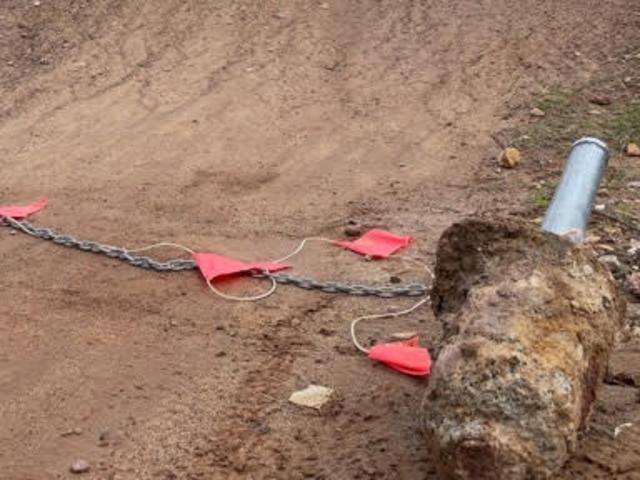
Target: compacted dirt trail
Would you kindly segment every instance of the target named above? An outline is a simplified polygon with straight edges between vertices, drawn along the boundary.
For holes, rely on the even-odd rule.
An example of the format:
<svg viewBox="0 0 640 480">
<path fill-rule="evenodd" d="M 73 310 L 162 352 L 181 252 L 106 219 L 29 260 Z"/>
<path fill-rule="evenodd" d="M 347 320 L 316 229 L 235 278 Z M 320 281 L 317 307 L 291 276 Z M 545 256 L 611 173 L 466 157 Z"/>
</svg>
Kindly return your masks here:
<svg viewBox="0 0 640 480">
<path fill-rule="evenodd" d="M 522 192 L 494 186 L 496 145 L 491 134 L 512 124 L 510 109 L 547 85 L 586 81 L 605 70 L 613 55 L 625 48 L 640 19 L 630 2 L 465 0 L 441 1 L 263 1 L 95 0 L 5 0 L 0 9 L 0 204 L 21 203 L 46 194 L 51 203 L 34 221 L 72 235 L 133 248 L 165 240 L 246 259 L 280 258 L 306 236 L 342 237 L 348 221 L 415 235 L 418 240 L 408 253 L 431 264 L 437 238 L 448 224 L 478 210 L 504 211 L 517 204 Z M 92 467 L 83 477 L 99 479 L 320 478 L 436 478 L 417 418 L 426 384 L 372 364 L 352 347 L 348 334 L 348 320 L 361 314 L 409 306 L 412 300 L 374 300 L 333 296 L 283 287 L 261 303 L 232 303 L 212 296 L 195 272 L 158 274 L 16 234 L 3 227 L 0 231 L 0 478 L 14 480 L 67 478 L 71 461 L 84 458 Z M 423 272 L 394 261 L 371 263 L 329 246 L 313 245 L 291 261 L 297 273 L 324 279 L 386 284 L 394 274 L 404 281 L 428 281 Z M 637 426 L 620 446 L 603 434 L 586 438 L 586 452 L 613 452 L 601 461 L 583 453 L 566 469 L 567 478 L 603 477 L 615 472 L 640 479 Z M 431 347 L 440 333 L 427 307 L 408 317 L 363 325 L 363 336 L 372 341 L 396 331 L 417 330 Z M 287 403 L 289 394 L 313 382 L 335 388 L 339 405 L 325 415 L 315 415 Z M 628 405 L 633 388 L 605 391 L 609 406 Z M 258 292 L 266 285 L 256 280 L 227 286 L 231 291 Z"/>
</svg>

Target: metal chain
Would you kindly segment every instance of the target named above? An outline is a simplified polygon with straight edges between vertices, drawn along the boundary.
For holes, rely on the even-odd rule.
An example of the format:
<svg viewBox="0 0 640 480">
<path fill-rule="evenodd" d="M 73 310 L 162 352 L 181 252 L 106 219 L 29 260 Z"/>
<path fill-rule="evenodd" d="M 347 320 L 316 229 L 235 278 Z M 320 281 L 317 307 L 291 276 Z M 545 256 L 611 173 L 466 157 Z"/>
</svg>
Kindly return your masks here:
<svg viewBox="0 0 640 480">
<path fill-rule="evenodd" d="M 147 256 L 134 254 L 126 249 L 103 244 L 93 241 L 79 240 L 69 235 L 58 234 L 50 229 L 36 226 L 26 220 L 20 221 L 6 217 L 0 217 L 0 224 L 8 226 L 34 237 L 50 241 L 63 246 L 100 254 L 123 261 L 133 266 L 161 272 L 192 270 L 197 268 L 195 262 L 190 259 L 176 259 L 165 261 L 158 261 Z M 427 285 L 417 283 L 405 284 L 394 286 L 370 286 L 329 281 L 325 282 L 283 273 L 253 272 L 252 276 L 256 278 L 270 278 L 283 285 L 290 285 L 309 290 L 317 290 L 327 293 L 339 293 L 357 296 L 375 296 L 385 298 L 390 298 L 402 296 L 416 297 L 425 295 L 430 290 Z"/>
<path fill-rule="evenodd" d="M 161 272 L 189 270 L 197 268 L 195 262 L 190 259 L 180 259 L 165 261 L 157 261 L 147 256 L 132 254 L 126 249 L 103 244 L 93 241 L 79 240 L 69 235 L 65 235 L 59 234 L 47 228 L 38 227 L 27 221 L 17 221 L 11 218 L 3 217 L 1 221 L 6 224 L 14 228 L 34 237 L 51 241 L 57 244 L 78 249 L 84 251 L 102 254 L 125 262 L 133 266 L 149 269 Z"/>
<path fill-rule="evenodd" d="M 425 295 L 430 289 L 425 285 L 418 283 L 404 284 L 396 286 L 370 286 L 337 282 L 333 281 L 322 282 L 317 280 L 280 273 L 254 273 L 253 277 L 270 277 L 280 284 L 286 284 L 293 285 L 300 288 L 310 290 L 319 290 L 326 293 L 339 293 L 357 296 L 375 296 L 385 298 L 391 298 L 401 296 L 407 296 L 412 297 Z"/>
</svg>

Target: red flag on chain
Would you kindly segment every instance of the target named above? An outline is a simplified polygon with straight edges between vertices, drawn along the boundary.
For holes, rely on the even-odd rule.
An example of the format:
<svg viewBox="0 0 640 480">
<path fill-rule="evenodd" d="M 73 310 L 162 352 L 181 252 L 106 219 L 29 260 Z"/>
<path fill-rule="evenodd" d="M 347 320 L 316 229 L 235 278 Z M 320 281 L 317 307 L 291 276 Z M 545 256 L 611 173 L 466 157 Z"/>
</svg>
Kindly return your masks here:
<svg viewBox="0 0 640 480">
<path fill-rule="evenodd" d="M 368 353 L 368 357 L 376 361 L 383 363 L 396 370 L 409 375 L 416 376 L 429 376 L 431 369 L 431 359 L 427 349 L 418 346 L 418 338 L 415 337 L 405 342 L 397 342 L 378 344 L 369 349 Z"/>
<path fill-rule="evenodd" d="M 336 244 L 352 251 L 375 258 L 386 258 L 397 251 L 409 245 L 415 238 L 411 236 L 401 236 L 379 229 L 372 229 L 364 234 L 358 239 L 354 241 L 335 241 Z"/>
<path fill-rule="evenodd" d="M 245 273 L 253 271 L 265 271 L 274 272 L 289 268 L 289 265 L 282 263 L 267 261 L 249 262 L 247 263 L 234 259 L 211 253 L 194 253 L 193 258 L 202 275 L 207 281 L 211 281 L 217 278 L 241 273 Z"/>
<path fill-rule="evenodd" d="M 48 201 L 46 198 L 43 197 L 30 204 L 22 206 L 0 206 L 0 217 L 6 217 L 15 219 L 20 220 L 25 218 L 43 209 L 47 205 Z"/>
</svg>

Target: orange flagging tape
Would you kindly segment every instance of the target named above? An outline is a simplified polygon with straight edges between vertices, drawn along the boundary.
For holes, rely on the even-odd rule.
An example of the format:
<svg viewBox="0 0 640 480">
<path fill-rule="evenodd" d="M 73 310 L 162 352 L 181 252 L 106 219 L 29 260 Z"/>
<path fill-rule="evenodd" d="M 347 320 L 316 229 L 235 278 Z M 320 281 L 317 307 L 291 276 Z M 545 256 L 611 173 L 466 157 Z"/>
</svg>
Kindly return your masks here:
<svg viewBox="0 0 640 480">
<path fill-rule="evenodd" d="M 390 232 L 379 229 L 372 229 L 355 241 L 336 241 L 335 244 L 360 254 L 369 256 L 373 258 L 386 258 L 397 251 L 409 245 L 415 238 L 411 236 L 402 236 L 394 234 Z"/>
<path fill-rule="evenodd" d="M 43 209 L 47 204 L 48 200 L 43 197 L 30 204 L 21 206 L 0 206 L 0 217 L 5 217 L 12 218 L 18 220 L 23 219 Z"/>
<path fill-rule="evenodd" d="M 218 278 L 241 273 L 245 273 L 254 271 L 261 272 L 263 271 L 274 272 L 289 268 L 289 265 L 282 263 L 268 261 L 244 262 L 213 253 L 194 253 L 193 258 L 198 268 L 203 276 L 208 282 Z"/>
</svg>

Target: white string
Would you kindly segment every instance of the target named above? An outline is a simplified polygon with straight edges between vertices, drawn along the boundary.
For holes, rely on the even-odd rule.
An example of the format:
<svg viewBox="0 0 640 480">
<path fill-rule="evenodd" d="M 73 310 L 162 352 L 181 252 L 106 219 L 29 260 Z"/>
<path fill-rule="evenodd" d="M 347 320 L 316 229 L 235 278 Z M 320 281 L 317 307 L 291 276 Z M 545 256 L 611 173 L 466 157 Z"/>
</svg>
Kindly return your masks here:
<svg viewBox="0 0 640 480">
<path fill-rule="evenodd" d="M 168 247 L 177 248 L 187 252 L 191 254 L 195 254 L 194 250 L 191 249 L 183 245 L 175 243 L 165 242 L 160 242 L 162 243 L 157 243 L 137 249 L 127 250 L 130 253 L 138 253 L 161 247 Z"/>
<path fill-rule="evenodd" d="M 270 278 L 272 283 L 271 287 L 267 292 L 254 296 L 240 297 L 227 294 L 217 289 L 212 285 L 211 281 L 207 280 L 207 284 L 212 292 L 223 299 L 237 301 L 256 301 L 266 298 L 275 292 L 277 285 L 276 281 L 272 278 Z M 139 253 L 161 247 L 168 247 L 180 249 L 192 255 L 195 254 L 195 251 L 183 245 L 169 242 L 161 242 L 135 249 L 127 249 L 127 252 L 132 253 Z M 15 222 L 23 232 L 30 233 L 22 223 L 14 219 Z M 107 246 L 110 248 L 116 248 L 109 245 Z"/>
<path fill-rule="evenodd" d="M 226 300 L 242 302 L 257 301 L 268 297 L 274 293 L 277 287 L 277 283 L 274 278 L 270 278 L 272 285 L 268 291 L 254 296 L 248 296 L 242 297 L 228 294 L 221 291 L 214 287 L 211 280 L 205 280 L 210 290 L 216 295 Z M 162 242 L 133 250 L 129 250 L 129 252 L 141 252 L 160 247 L 171 247 L 180 249 L 193 255 L 196 252 L 185 246 L 179 244 L 167 242 Z"/>
<path fill-rule="evenodd" d="M 359 317 L 355 319 L 351 322 L 350 329 L 351 336 L 353 343 L 356 348 L 364 353 L 368 353 L 368 349 L 362 346 L 357 339 L 356 331 L 356 327 L 360 321 L 372 319 L 395 318 L 411 313 L 422 305 L 430 300 L 430 297 L 425 297 L 407 309 L 397 312 L 392 312 L 376 314 L 370 314 Z M 420 266 L 428 273 L 432 280 L 436 279 L 430 267 L 422 261 L 413 257 L 407 256 L 391 256 L 390 259 L 397 259 L 403 261 L 408 261 Z"/>
<path fill-rule="evenodd" d="M 289 259 L 298 254 L 302 251 L 308 241 L 316 241 L 334 244 L 334 241 L 323 237 L 308 237 L 303 239 L 297 247 L 290 253 L 281 258 L 273 261 L 278 262 L 283 262 Z"/>
<path fill-rule="evenodd" d="M 351 322 L 350 331 L 352 340 L 356 348 L 364 353 L 368 353 L 368 349 L 362 346 L 359 342 L 356 335 L 356 327 L 359 322 L 363 320 L 373 319 L 392 318 L 399 317 L 411 313 L 429 300 L 429 297 L 425 297 L 409 308 L 401 311 L 376 314 L 371 314 L 358 317 Z"/>
<path fill-rule="evenodd" d="M 271 288 L 264 293 L 253 296 L 240 297 L 224 293 L 213 286 L 211 281 L 207 280 L 207 284 L 213 293 L 222 298 L 227 300 L 245 302 L 262 300 L 268 297 L 274 293 L 278 286 L 276 281 L 273 277 L 269 277 L 272 283 Z M 276 262 L 282 262 L 291 258 L 301 252 L 308 241 L 319 241 L 333 243 L 333 241 L 329 239 L 318 237 L 309 237 L 302 240 L 298 246 L 290 253 L 281 258 L 273 261 Z M 179 245 L 172 244 L 163 244 L 165 245 L 172 245 L 180 247 Z M 159 245 L 164 245 L 162 244 L 156 244 Z"/>
<path fill-rule="evenodd" d="M 277 287 L 277 283 L 273 277 L 269 277 L 272 283 L 271 288 L 266 292 L 254 296 L 250 296 L 242 297 L 230 295 L 220 291 L 214 287 L 210 280 L 206 281 L 211 291 L 215 294 L 224 299 L 229 300 L 242 302 L 257 301 L 268 297 L 274 293 Z"/>
<path fill-rule="evenodd" d="M 274 278 L 269 277 L 272 283 L 271 288 L 266 292 L 253 296 L 241 297 L 227 294 L 215 288 L 210 280 L 206 281 L 207 285 L 214 294 L 226 300 L 239 301 L 256 301 L 264 299 L 268 297 L 274 293 L 278 285 Z M 409 309 L 405 311 L 394 313 L 377 314 L 360 317 L 353 321 L 351 326 L 352 338 L 357 348 L 365 352 L 368 352 L 358 342 L 355 336 L 355 325 L 360 321 L 366 319 L 396 317 L 409 313 L 424 303 L 427 299 L 425 298 Z M 131 253 L 139 253 L 157 248 L 164 247 L 176 248 L 193 255 L 195 251 L 183 245 L 169 242 L 158 242 L 150 245 L 135 249 L 126 250 Z M 301 252 L 309 241 L 314 241 L 335 244 L 335 241 L 324 237 L 308 237 L 303 239 L 300 243 L 293 251 L 281 258 L 274 261 L 277 262 L 283 262 L 293 257 Z M 423 262 L 414 258 L 406 256 L 400 256 L 398 257 L 390 257 L 410 261 L 423 267 L 433 279 L 433 274 L 429 267 Z M 20 221 L 13 219 L 23 232 L 29 233 Z"/>
<path fill-rule="evenodd" d="M 391 259 L 396 259 L 396 258 L 403 261 L 408 261 L 420 266 L 428 273 L 431 278 L 432 282 L 435 278 L 435 276 L 433 272 L 429 266 L 424 262 L 416 258 L 409 256 L 392 256 Z"/>
</svg>

